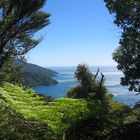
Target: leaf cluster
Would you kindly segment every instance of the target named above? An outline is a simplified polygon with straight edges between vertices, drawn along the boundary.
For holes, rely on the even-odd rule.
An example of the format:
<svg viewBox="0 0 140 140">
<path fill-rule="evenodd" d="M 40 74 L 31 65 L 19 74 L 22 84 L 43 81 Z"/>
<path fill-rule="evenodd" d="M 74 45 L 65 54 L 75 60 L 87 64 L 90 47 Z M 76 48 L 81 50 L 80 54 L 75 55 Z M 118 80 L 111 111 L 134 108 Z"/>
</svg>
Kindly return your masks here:
<svg viewBox="0 0 140 140">
<path fill-rule="evenodd" d="M 41 38 L 39 38 L 35 37 L 35 33 L 39 31 L 41 29 L 49 24 L 49 18 L 50 14 L 46 13 L 47 12 L 42 11 L 42 8 L 45 3 L 45 0 L 1 0 L 0 3 L 0 69 L 2 69 L 3 65 L 8 63 L 14 59 L 22 59 L 26 53 L 36 46 L 41 40 Z"/>
<path fill-rule="evenodd" d="M 115 51 L 113 54 L 113 58 L 118 64 L 117 68 L 122 71 L 124 75 L 121 79 L 121 84 L 125 86 L 129 86 L 129 91 L 131 91 L 140 92 L 140 47 L 140 1 L 138 0 L 104 0 L 108 9 L 115 17 L 114 22 L 118 27 L 122 28 L 122 35 L 119 44 L 120 45 Z"/>
</svg>

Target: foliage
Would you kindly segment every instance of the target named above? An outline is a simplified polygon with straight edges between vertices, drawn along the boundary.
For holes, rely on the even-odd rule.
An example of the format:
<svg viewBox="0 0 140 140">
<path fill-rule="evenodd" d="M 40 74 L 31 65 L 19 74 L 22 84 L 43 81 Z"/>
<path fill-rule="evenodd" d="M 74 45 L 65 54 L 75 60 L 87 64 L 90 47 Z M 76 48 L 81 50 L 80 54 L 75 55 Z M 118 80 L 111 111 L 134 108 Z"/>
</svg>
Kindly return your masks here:
<svg viewBox="0 0 140 140">
<path fill-rule="evenodd" d="M 140 132 L 140 122 L 131 122 L 133 123 L 124 124 L 122 128 L 122 126 L 120 126 L 117 128 L 113 130 L 107 135 L 106 140 L 113 140 L 111 139 L 120 140 L 139 140 Z"/>
<path fill-rule="evenodd" d="M 139 103 L 135 103 L 137 104 L 132 108 L 130 108 L 126 106 L 124 109 L 125 110 L 117 110 L 117 118 L 120 119 L 119 122 L 120 124 L 115 128 L 114 128 L 107 134 L 106 139 L 109 140 L 115 139 L 116 140 L 133 140 L 131 139 L 139 140 L 140 132 L 140 108 Z"/>
<path fill-rule="evenodd" d="M 14 86 L 10 84 L 7 83 L 2 85 L 1 94 L 0 92 L 1 95 L 7 103 L 8 104 L 14 109 L 18 112 L 22 114 L 24 117 L 29 119 L 30 120 L 37 120 L 43 122 L 48 123 L 51 128 L 58 131 L 63 130 L 69 126 L 72 120 L 78 119 L 78 116 L 81 117 L 87 114 L 88 114 L 89 110 L 87 108 L 87 104 L 88 102 L 84 100 L 64 99 L 57 99 L 53 102 L 51 102 L 47 103 L 42 100 L 42 98 L 37 95 L 31 89 L 27 90 L 24 91 L 23 89 L 17 86 Z M 63 121 L 63 125 L 62 123 Z"/>
<path fill-rule="evenodd" d="M 94 79 L 93 75 L 89 70 L 87 66 L 88 65 L 82 64 L 84 65 L 79 65 L 78 64 L 77 69 L 75 73 L 75 77 L 76 77 L 78 81 L 81 86 L 82 87 L 86 86 L 84 87 L 88 89 L 86 89 L 84 89 L 88 91 L 89 87 L 90 89 L 92 87 L 93 77 Z"/>
<path fill-rule="evenodd" d="M 87 106 L 87 102 L 83 100 L 65 99 L 57 99 L 53 102 L 49 102 L 49 103 L 44 102 L 40 96 L 36 95 L 33 90 L 29 89 L 24 91 L 21 87 L 11 85 L 7 83 L 2 85 L 1 93 L 0 93 L 2 97 L 4 97 L 5 102 L 18 112 L 22 114 L 24 117 L 29 119 L 30 120 L 37 120 L 43 122 L 48 123 L 51 128 L 58 131 L 63 130 L 68 127 L 68 126 L 72 120 L 79 119 L 75 116 L 77 116 L 81 117 L 82 113 L 84 115 L 88 111 L 86 107 Z M 63 124 L 60 123 L 64 122 L 63 123 Z"/>
<path fill-rule="evenodd" d="M 39 94 L 38 94 L 42 99 L 43 101 L 47 103 L 50 102 L 54 102 L 55 100 L 56 99 L 51 96 L 46 96 Z"/>
<path fill-rule="evenodd" d="M 38 31 L 50 23 L 48 19 L 50 15 L 49 14 L 42 11 L 41 9 L 45 3 L 45 0 L 30 0 L 32 1 L 26 0 L 23 1 L 19 0 L 1 0 L 0 3 L 0 70 L 4 64 L 7 63 L 13 59 L 22 59 L 26 53 L 37 45 L 41 40 L 41 39 L 34 38 L 34 34 Z"/>
<path fill-rule="evenodd" d="M 130 127 L 133 127 L 137 134 L 139 134 L 139 125 L 140 112 L 140 107 L 136 105 L 134 109 L 129 108 L 123 104 L 112 100 L 111 94 L 106 94 L 106 99 L 104 102 L 100 100 L 96 99 L 92 100 L 78 99 L 65 98 L 55 99 L 50 101 L 46 100 L 42 97 L 37 95 L 32 89 L 24 89 L 21 87 L 7 83 L 3 83 L 0 87 L 0 113 L 1 117 L 0 122 L 0 128 L 1 132 L 0 134 L 0 138 L 6 138 L 8 139 L 10 135 L 15 139 L 42 139 L 47 139 L 51 140 L 55 139 L 60 140 L 65 139 L 69 140 L 73 139 L 75 140 L 79 140 L 103 139 L 110 140 L 115 137 L 118 140 L 117 134 L 120 134 L 123 139 L 123 134 L 129 134 L 131 130 Z M 123 131 L 125 127 L 128 131 Z M 136 133 L 131 134 L 132 137 Z"/>
<path fill-rule="evenodd" d="M 3 64 L 3 66 L 0 70 L 0 81 L 4 81 L 12 83 L 16 83 L 20 84 L 23 83 L 23 70 L 22 65 L 23 67 L 22 63 L 20 64 L 16 64 L 18 65 L 13 64 L 13 63 L 12 59 L 11 61 L 9 61 Z"/>
<path fill-rule="evenodd" d="M 96 79 L 98 75 L 99 71 L 99 68 L 95 76 L 89 71 L 88 67 L 85 64 L 81 65 L 81 64 L 77 66 L 77 69 L 75 73 L 75 77 L 77 78 L 79 85 L 77 87 L 73 88 L 70 89 L 67 94 L 67 97 L 76 98 L 94 99 L 99 99 L 103 100 L 105 97 L 105 95 L 107 91 L 104 85 L 103 86 L 104 80 L 104 76 L 101 72 L 101 76 L 102 76 L 100 81 Z"/>
<path fill-rule="evenodd" d="M 110 101 L 112 102 L 108 102 L 108 104 L 104 104 L 103 101 L 101 106 L 97 105 L 96 107 L 89 106 L 89 107 L 91 111 L 94 110 L 95 114 L 89 115 L 85 118 L 82 118 L 82 119 L 75 122 L 70 126 L 66 133 L 66 139 L 69 140 L 73 139 L 76 140 L 92 140 L 96 139 L 101 140 L 107 140 L 106 138 L 111 131 L 117 127 L 120 126 L 120 122 L 122 122 L 124 121 L 124 117 L 122 116 L 120 118 L 119 112 L 124 112 L 124 105 L 118 102 L 114 102 Z M 122 115 L 124 114 L 120 114 Z"/>
<path fill-rule="evenodd" d="M 8 107 L 7 103 L 3 101 L 5 100 L 0 99 L 0 134 L 0 139 L 13 140 L 32 140 L 51 140 L 55 139 L 52 137 L 54 135 L 55 138 L 55 135 L 48 126 L 49 125 L 41 123 L 34 121 L 30 121 L 24 118 L 24 117 L 9 106 Z"/>
<path fill-rule="evenodd" d="M 80 95 L 76 95 L 79 93 L 76 94 L 76 91 L 78 87 L 76 88 L 77 87 L 73 88 L 70 88 L 67 92 L 67 96 L 66 97 L 71 98 L 75 98 Z"/>
<path fill-rule="evenodd" d="M 110 12 L 111 13 L 115 15 L 115 19 L 114 22 L 117 26 L 122 28 L 123 29 L 121 38 L 119 44 L 121 45 L 116 50 L 113 55 L 113 58 L 118 64 L 117 68 L 123 72 L 124 73 L 124 77 L 121 78 L 121 84 L 125 86 L 129 86 L 129 90 L 131 91 L 133 90 L 137 92 L 140 92 L 140 1 L 138 0 L 113 0 L 104 0 L 106 3 L 106 5 Z"/>
<path fill-rule="evenodd" d="M 124 105 L 117 102 L 113 102 L 109 96 L 109 98 L 108 103 L 104 103 L 99 100 L 94 100 L 76 99 L 64 98 L 56 99 L 50 102 L 44 102 L 44 99 L 36 94 L 32 89 L 23 89 L 22 87 L 16 86 L 13 85 L 8 83 L 5 83 L 1 85 L 0 90 L 0 97 L 3 102 L 8 106 L 20 114 L 25 119 L 29 121 L 30 122 L 35 122 L 39 125 L 40 124 L 45 124 L 51 128 L 53 132 L 51 136 L 54 136 L 61 140 L 64 135 L 68 134 L 73 126 L 77 124 L 77 122 L 81 122 L 85 120 L 91 119 L 95 120 L 96 119 L 102 120 L 104 128 L 104 130 L 100 129 L 99 128 L 100 132 L 106 133 L 112 130 L 112 128 L 113 128 L 118 125 L 119 121 L 116 121 L 118 118 L 115 112 L 122 110 Z M 94 124 L 91 124 L 91 128 L 92 129 L 96 128 Z M 51 132 L 46 130 L 46 135 L 48 135 L 47 133 Z M 99 132 L 95 130 L 96 134 Z M 94 128 L 92 128 L 93 125 L 94 127 Z"/>
</svg>

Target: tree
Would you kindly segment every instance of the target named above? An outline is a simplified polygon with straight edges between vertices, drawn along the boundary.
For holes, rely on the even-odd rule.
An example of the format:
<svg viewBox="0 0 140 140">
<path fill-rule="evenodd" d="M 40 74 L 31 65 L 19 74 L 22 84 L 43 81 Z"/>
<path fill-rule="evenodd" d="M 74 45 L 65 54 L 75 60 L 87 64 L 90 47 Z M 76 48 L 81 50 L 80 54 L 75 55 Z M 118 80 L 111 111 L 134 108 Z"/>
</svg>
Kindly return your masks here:
<svg viewBox="0 0 140 140">
<path fill-rule="evenodd" d="M 104 76 L 101 72 L 101 80 L 96 80 L 97 76 L 99 72 L 99 68 L 96 74 L 94 75 L 90 72 L 88 66 L 84 64 L 79 64 L 77 67 L 77 69 L 75 73 L 75 77 L 76 77 L 79 84 L 74 88 L 69 89 L 68 94 L 67 92 L 67 97 L 76 98 L 94 99 L 99 99 L 103 100 L 107 91 L 103 84 L 104 82 Z"/>
<path fill-rule="evenodd" d="M 26 53 L 37 45 L 41 40 L 40 38 L 34 37 L 34 34 L 38 31 L 44 27 L 49 24 L 49 19 L 48 19 L 50 15 L 47 13 L 42 11 L 41 9 L 45 3 L 45 0 L 0 0 L 0 68 L 1 70 L 2 66 L 10 60 L 14 58 L 14 59 L 19 58 L 17 59 L 23 58 Z"/>
<path fill-rule="evenodd" d="M 88 67 L 84 64 L 83 65 L 79 65 L 78 64 L 77 69 L 75 73 L 75 76 L 77 79 L 81 88 L 81 89 L 82 94 L 80 95 L 86 97 L 88 92 L 89 94 L 91 91 L 91 90 L 93 83 L 93 78 L 94 78 L 93 74 L 89 71 Z"/>
<path fill-rule="evenodd" d="M 18 64 L 16 64 L 12 59 L 10 62 L 10 60 L 6 62 L 0 70 L 0 81 L 4 81 L 12 83 L 22 84 L 24 80 L 23 79 L 23 73 L 24 75 L 23 70 L 23 66 L 22 62 Z"/>
<path fill-rule="evenodd" d="M 115 51 L 113 54 L 113 59 L 118 63 L 117 68 L 122 71 L 124 75 L 121 79 L 121 84 L 125 86 L 129 86 L 129 91 L 133 91 L 140 92 L 140 1 L 138 0 L 104 0 L 106 3 L 107 8 L 109 9 L 110 13 L 114 14 L 115 18 L 114 22 L 117 26 L 122 28 L 123 29 L 121 38 L 119 42 L 120 46 Z"/>
</svg>

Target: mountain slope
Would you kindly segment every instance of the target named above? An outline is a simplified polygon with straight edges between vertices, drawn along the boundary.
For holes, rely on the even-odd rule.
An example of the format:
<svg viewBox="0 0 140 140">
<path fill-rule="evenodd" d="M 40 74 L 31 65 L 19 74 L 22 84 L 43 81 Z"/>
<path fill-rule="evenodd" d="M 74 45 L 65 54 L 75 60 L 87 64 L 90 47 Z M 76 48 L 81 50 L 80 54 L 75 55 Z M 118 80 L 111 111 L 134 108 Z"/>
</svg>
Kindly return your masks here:
<svg viewBox="0 0 140 140">
<path fill-rule="evenodd" d="M 23 84 L 27 86 L 35 86 L 46 85 L 57 84 L 57 81 L 53 79 L 53 75 L 54 76 L 58 73 L 52 70 L 41 67 L 34 64 L 28 63 L 24 63 L 23 66 L 24 76 L 24 80 Z"/>
<path fill-rule="evenodd" d="M 21 87 L 7 83 L 0 84 L 0 108 L 1 106 L 0 113 L 1 116 L 0 121 L 0 139 L 7 139 L 7 140 L 11 139 L 11 133 L 14 137 L 14 139 L 23 139 L 32 140 L 30 139 L 39 140 L 54 140 L 54 134 L 56 134 L 56 140 L 62 140 L 64 135 L 67 134 L 66 139 L 70 140 L 76 137 L 80 138 L 91 139 L 97 136 L 105 136 L 109 132 L 116 127 L 119 121 L 119 116 L 115 113 L 122 111 L 124 105 L 118 102 L 108 101 L 108 106 L 110 110 L 109 112 L 105 112 L 105 104 L 98 100 L 92 100 L 76 99 L 64 98 L 56 99 L 50 102 L 45 102 L 42 97 L 36 94 L 33 90 L 29 89 L 24 89 Z M 3 133 L 9 135 L 10 138 L 3 136 Z M 15 138 L 15 135 L 22 136 L 23 138 Z M 99 128 L 100 123 L 104 125 Z M 31 136 L 31 138 L 28 137 Z M 9 107 L 7 108 L 4 107 Z M 9 133 L 10 130 L 10 135 Z"/>
<path fill-rule="evenodd" d="M 91 106 L 96 107 L 97 105 L 100 106 L 100 103 L 92 103 L 85 101 L 87 100 L 77 99 L 63 98 L 54 100 L 54 102 L 51 102 L 47 103 L 43 101 L 42 97 L 38 96 L 35 92 L 30 89 L 28 90 L 23 90 L 23 88 L 18 86 L 15 86 L 11 84 L 7 83 L 6 83 L 1 86 L 0 87 L 0 99 L 1 99 L 10 107 L 20 114 L 25 118 L 31 121 L 35 121 L 45 123 L 51 128 L 55 131 L 59 131 L 63 132 L 64 130 L 70 126 L 70 124 L 76 120 L 80 120 L 80 118 L 85 117 L 90 113 L 92 113 L 96 110 L 93 110 L 93 112 L 91 112 L 88 108 L 89 103 Z"/>
</svg>

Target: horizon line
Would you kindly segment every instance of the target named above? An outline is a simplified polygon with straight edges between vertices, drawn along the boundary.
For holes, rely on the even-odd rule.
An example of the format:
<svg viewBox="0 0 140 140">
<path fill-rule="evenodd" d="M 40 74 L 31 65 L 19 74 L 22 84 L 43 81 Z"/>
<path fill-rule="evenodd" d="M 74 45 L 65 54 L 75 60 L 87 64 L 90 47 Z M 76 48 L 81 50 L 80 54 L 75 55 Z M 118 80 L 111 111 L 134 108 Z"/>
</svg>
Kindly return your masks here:
<svg viewBox="0 0 140 140">
<path fill-rule="evenodd" d="M 85 63 L 80 63 L 76 65 L 48 65 L 44 66 L 46 65 L 41 65 L 36 63 L 28 62 L 28 61 L 26 62 L 32 64 L 42 67 L 46 67 L 44 68 L 49 67 L 76 67 L 80 64 L 85 64 L 89 67 L 116 67 L 118 66 L 114 64 L 106 65 L 102 64 L 104 65 L 89 65 Z"/>
<path fill-rule="evenodd" d="M 117 67 L 117 65 L 86 65 L 89 67 Z M 48 65 L 50 66 L 44 66 L 47 67 L 77 67 L 79 65 L 59 65 L 61 66 L 57 65 L 52 66 Z M 43 65 L 42 67 L 44 67 Z"/>
</svg>

